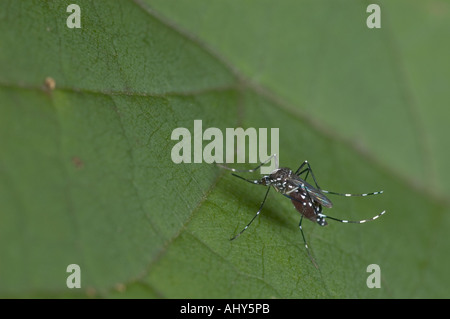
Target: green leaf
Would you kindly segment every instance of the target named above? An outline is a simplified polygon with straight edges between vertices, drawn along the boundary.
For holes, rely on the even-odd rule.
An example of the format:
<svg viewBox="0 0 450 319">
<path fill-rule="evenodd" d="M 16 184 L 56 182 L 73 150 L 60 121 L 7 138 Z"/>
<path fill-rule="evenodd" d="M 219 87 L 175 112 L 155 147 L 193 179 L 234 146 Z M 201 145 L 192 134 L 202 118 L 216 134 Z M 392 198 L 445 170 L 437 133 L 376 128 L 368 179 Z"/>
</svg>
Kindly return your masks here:
<svg viewBox="0 0 450 319">
<path fill-rule="evenodd" d="M 450 11 L 448 3 L 411 1 L 381 2 L 382 29 L 367 29 L 366 4 L 349 2 L 273 1 L 77 1 L 81 9 L 81 29 L 67 28 L 66 1 L 9 1 L 0 3 L 0 197 L 0 295 L 6 297 L 273 298 L 375 298 L 448 297 L 449 202 L 445 194 L 450 191 L 447 142 L 450 94 L 447 89 L 450 70 L 446 37 Z M 288 199 L 272 191 L 259 217 L 238 240 L 228 241 L 254 217 L 264 195 L 265 189 L 232 177 L 229 172 L 208 164 L 173 164 L 171 132 L 181 126 L 192 132 L 195 119 L 202 119 L 203 128 L 280 128 L 280 164 L 295 169 L 305 160 L 309 161 L 321 186 L 334 191 L 360 193 L 384 189 L 384 195 L 364 198 L 331 197 L 334 207 L 324 212 L 337 218 L 364 219 L 386 210 L 385 216 L 373 222 L 360 225 L 333 223 L 324 228 L 305 220 L 304 232 L 320 269 L 316 269 L 307 256 L 298 227 L 300 216 Z M 81 289 L 66 288 L 67 266 L 74 263 L 81 266 Z M 381 266 L 381 289 L 369 289 L 366 284 L 369 264 Z M 256 165 L 229 164 L 240 169 Z"/>
</svg>

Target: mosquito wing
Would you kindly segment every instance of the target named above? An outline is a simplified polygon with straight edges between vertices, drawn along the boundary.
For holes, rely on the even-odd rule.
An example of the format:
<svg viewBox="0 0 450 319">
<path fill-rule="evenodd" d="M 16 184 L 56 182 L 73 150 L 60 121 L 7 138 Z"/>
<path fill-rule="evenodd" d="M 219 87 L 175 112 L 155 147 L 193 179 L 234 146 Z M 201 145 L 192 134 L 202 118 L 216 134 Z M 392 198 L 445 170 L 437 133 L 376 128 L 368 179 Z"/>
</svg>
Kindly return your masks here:
<svg viewBox="0 0 450 319">
<path fill-rule="evenodd" d="M 305 181 L 296 175 L 295 177 L 291 177 L 291 178 L 290 182 L 300 189 L 301 190 L 305 191 L 305 189 L 307 193 L 311 198 L 311 199 L 316 201 L 318 202 L 325 207 L 330 208 L 332 207 L 332 203 L 322 192 Z"/>
</svg>

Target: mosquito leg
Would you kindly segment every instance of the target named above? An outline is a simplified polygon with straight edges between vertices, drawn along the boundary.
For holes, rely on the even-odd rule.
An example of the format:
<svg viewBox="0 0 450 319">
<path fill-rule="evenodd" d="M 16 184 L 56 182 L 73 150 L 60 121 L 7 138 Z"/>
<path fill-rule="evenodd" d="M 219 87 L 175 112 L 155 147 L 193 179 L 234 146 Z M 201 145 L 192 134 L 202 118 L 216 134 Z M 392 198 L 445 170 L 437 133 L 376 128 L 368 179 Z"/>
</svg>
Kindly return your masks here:
<svg viewBox="0 0 450 319">
<path fill-rule="evenodd" d="M 304 178 L 305 182 L 310 173 L 312 177 L 314 182 L 317 189 L 321 190 L 320 186 L 318 184 L 311 167 L 308 161 L 305 160 L 300 166 L 295 173 L 295 174 L 299 176 L 305 173 L 306 171 L 306 175 Z M 306 166 L 307 167 L 303 169 L 304 166 Z"/>
<path fill-rule="evenodd" d="M 247 179 L 243 177 L 236 174 L 232 173 L 232 175 L 239 178 L 252 184 L 262 184 L 261 180 L 253 180 Z"/>
<path fill-rule="evenodd" d="M 232 168 L 230 168 L 224 165 L 216 163 L 216 165 L 222 168 L 233 171 L 234 172 L 239 172 L 243 173 L 245 172 L 250 173 L 254 172 L 264 165 L 270 162 L 274 157 L 275 161 L 276 168 L 278 168 L 278 163 L 277 154 L 273 154 L 265 161 L 261 163 L 256 167 L 252 169 L 248 170 L 239 170 Z"/>
<path fill-rule="evenodd" d="M 327 218 L 343 223 L 354 223 L 361 224 L 367 222 L 372 221 L 378 218 L 384 214 L 385 214 L 386 211 L 383 211 L 379 214 L 374 216 L 374 217 L 357 221 L 346 220 L 340 219 L 323 214 L 321 213 L 317 215 L 322 218 Z"/>
<path fill-rule="evenodd" d="M 336 195 L 341 196 L 349 197 L 360 196 L 364 197 L 366 196 L 382 194 L 383 192 L 382 190 L 380 191 L 368 193 L 357 194 L 343 193 L 339 193 L 322 189 L 319 190 L 323 193 Z"/>
<path fill-rule="evenodd" d="M 255 219 L 257 217 L 258 217 L 264 205 L 267 198 L 269 192 L 271 188 L 269 186 L 268 189 L 262 202 L 259 209 L 256 214 L 244 228 L 236 235 L 229 240 L 233 240 L 239 237 L 252 223 Z"/>
<path fill-rule="evenodd" d="M 299 224 L 299 228 L 301 232 L 301 233 L 307 253 L 311 261 L 316 268 L 319 269 L 318 265 L 317 264 L 311 254 L 306 240 L 304 234 L 302 227 L 303 214 L 302 216 L 301 214 L 301 218 Z"/>
<path fill-rule="evenodd" d="M 305 160 L 295 172 L 296 175 L 301 175 L 304 171 L 303 172 L 299 174 L 299 173 L 302 169 L 302 168 L 309 162 Z"/>
<path fill-rule="evenodd" d="M 364 197 L 366 196 L 382 194 L 384 192 L 382 191 L 383 190 L 369 193 L 354 194 L 348 193 L 340 193 L 332 191 L 325 190 L 321 188 L 318 184 L 311 167 L 309 163 L 306 160 L 299 168 L 295 173 L 295 174 L 299 176 L 305 173 L 306 171 L 306 175 L 304 178 L 305 182 L 310 172 L 316 187 L 323 193 L 349 197 L 356 196 L 360 196 Z M 307 166 L 306 168 L 302 170 L 303 166 Z"/>
</svg>

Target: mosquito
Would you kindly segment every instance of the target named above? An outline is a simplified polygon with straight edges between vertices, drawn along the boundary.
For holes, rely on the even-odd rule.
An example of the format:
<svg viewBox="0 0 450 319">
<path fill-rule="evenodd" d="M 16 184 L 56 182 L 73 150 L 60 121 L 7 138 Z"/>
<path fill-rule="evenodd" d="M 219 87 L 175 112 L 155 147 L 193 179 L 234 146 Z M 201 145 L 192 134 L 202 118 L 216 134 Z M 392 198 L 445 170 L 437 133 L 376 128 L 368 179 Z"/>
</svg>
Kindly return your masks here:
<svg viewBox="0 0 450 319">
<path fill-rule="evenodd" d="M 290 199 L 295 208 L 301 215 L 299 226 L 306 251 L 313 265 L 318 269 L 319 267 L 312 256 L 302 228 L 303 217 L 317 223 L 321 226 L 325 226 L 329 223 L 325 220 L 328 219 L 343 223 L 353 223 L 360 224 L 377 219 L 385 213 L 385 210 L 371 218 L 355 221 L 336 218 L 322 213 L 323 207 L 332 208 L 333 205 L 331 201 L 325 194 L 329 194 L 346 197 L 380 195 L 383 191 L 359 194 L 341 193 L 324 190 L 318 184 L 310 164 L 305 160 L 294 173 L 291 169 L 285 167 L 279 168 L 276 153 L 268 158 L 265 162 L 260 163 L 257 167 L 249 170 L 239 170 L 218 164 L 217 165 L 233 172 L 246 173 L 253 173 L 274 158 L 276 168 L 268 175 L 264 175 L 261 179 L 251 180 L 236 174 L 232 173 L 232 175 L 250 183 L 258 185 L 269 186 L 266 192 L 263 200 L 256 214 L 242 230 L 229 240 L 236 240 L 243 232 L 247 230 L 252 223 L 260 214 L 268 196 L 271 186 L 278 192 Z M 315 185 L 314 187 L 306 181 L 309 176 L 311 176 Z"/>
</svg>

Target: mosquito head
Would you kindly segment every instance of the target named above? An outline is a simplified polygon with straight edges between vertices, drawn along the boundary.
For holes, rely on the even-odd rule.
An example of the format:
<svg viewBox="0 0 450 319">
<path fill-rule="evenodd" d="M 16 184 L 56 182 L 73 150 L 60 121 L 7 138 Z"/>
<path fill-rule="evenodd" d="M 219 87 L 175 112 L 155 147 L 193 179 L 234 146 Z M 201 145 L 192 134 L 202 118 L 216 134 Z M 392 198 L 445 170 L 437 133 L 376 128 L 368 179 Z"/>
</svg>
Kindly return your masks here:
<svg viewBox="0 0 450 319">
<path fill-rule="evenodd" d="M 266 175 L 264 176 L 263 176 L 259 182 L 259 184 L 266 186 L 272 185 L 271 184 L 271 180 L 270 175 Z"/>
</svg>

